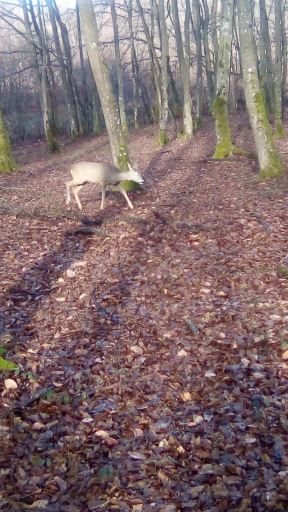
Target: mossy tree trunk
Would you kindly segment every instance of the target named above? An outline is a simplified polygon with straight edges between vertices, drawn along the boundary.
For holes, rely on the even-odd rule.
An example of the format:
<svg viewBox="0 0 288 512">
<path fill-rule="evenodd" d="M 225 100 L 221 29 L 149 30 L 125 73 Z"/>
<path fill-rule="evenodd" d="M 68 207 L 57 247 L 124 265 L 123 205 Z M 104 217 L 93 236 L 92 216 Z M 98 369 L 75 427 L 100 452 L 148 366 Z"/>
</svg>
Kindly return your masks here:
<svg viewBox="0 0 288 512">
<path fill-rule="evenodd" d="M 283 107 L 282 103 L 283 93 L 282 87 L 283 83 L 282 54 L 282 0 L 274 0 L 275 20 L 275 54 L 274 77 L 274 82 L 275 112 L 275 133 L 277 137 L 283 137 L 285 134 L 283 124 Z"/>
<path fill-rule="evenodd" d="M 161 84 L 161 98 L 158 141 L 161 146 L 164 146 L 168 141 L 167 129 L 169 108 L 168 101 L 168 60 L 169 56 L 168 51 L 169 51 L 167 30 L 165 14 L 165 7 L 164 0 L 158 0 L 159 24 L 160 33 L 161 37 L 161 73 L 162 77 Z"/>
<path fill-rule="evenodd" d="M 189 138 L 193 137 L 193 129 L 192 106 L 190 91 L 190 81 L 189 64 L 188 60 L 185 56 L 182 36 L 180 24 L 178 8 L 178 4 L 177 0 L 171 0 L 171 10 L 175 33 L 178 59 L 180 70 L 180 78 L 182 86 L 183 94 L 183 133 L 184 137 Z"/>
<path fill-rule="evenodd" d="M 260 31 L 259 46 L 260 68 L 261 85 L 265 95 L 265 99 L 268 111 L 271 113 L 274 109 L 274 84 L 273 69 L 271 47 L 269 28 L 266 7 L 266 0 L 259 0 L 260 16 Z"/>
<path fill-rule="evenodd" d="M 180 116 L 182 111 L 181 99 L 180 99 L 176 83 L 171 66 L 170 61 L 170 57 L 168 57 L 168 68 L 169 86 L 172 94 L 171 103 L 172 103 L 171 108 L 172 114 L 175 118 L 176 117 Z"/>
<path fill-rule="evenodd" d="M 217 68 L 216 87 L 216 96 L 213 105 L 213 114 L 215 121 L 215 127 L 217 142 L 214 154 L 214 158 L 220 159 L 228 157 L 233 153 L 233 147 L 229 124 L 228 111 L 229 78 L 230 72 L 231 50 L 233 23 L 234 11 L 234 0 L 222 0 L 222 4 L 220 28 L 221 37 L 219 39 Z"/>
<path fill-rule="evenodd" d="M 79 6 L 81 26 L 92 71 L 98 91 L 107 130 L 114 164 L 122 170 L 127 170 L 129 158 L 128 150 L 123 133 L 118 109 L 107 67 L 104 58 L 102 47 L 99 38 L 99 33 L 93 7 L 92 0 L 79 0 Z"/>
<path fill-rule="evenodd" d="M 16 165 L 14 160 L 12 156 L 10 143 L 7 131 L 5 126 L 4 119 L 1 109 L 0 110 L 0 173 L 7 173 L 15 169 Z"/>
<path fill-rule="evenodd" d="M 268 119 L 263 93 L 261 90 L 260 85 L 257 68 L 257 58 L 252 29 L 251 5 L 249 0 L 237 0 L 240 44 L 240 51 L 242 63 L 244 85 L 245 97 L 251 125 L 256 147 L 260 169 L 260 177 L 264 179 L 276 177 L 283 173 L 283 166 L 273 144 L 272 131 Z"/>
<path fill-rule="evenodd" d="M 115 4 L 115 0 L 110 0 L 111 13 L 114 35 L 115 60 L 116 68 L 117 81 L 118 91 L 118 101 L 120 116 L 122 130 L 124 134 L 128 134 L 128 127 L 126 115 L 124 93 L 124 88 L 123 73 L 121 61 L 120 47 L 119 32 L 118 26 L 117 15 Z"/>
</svg>

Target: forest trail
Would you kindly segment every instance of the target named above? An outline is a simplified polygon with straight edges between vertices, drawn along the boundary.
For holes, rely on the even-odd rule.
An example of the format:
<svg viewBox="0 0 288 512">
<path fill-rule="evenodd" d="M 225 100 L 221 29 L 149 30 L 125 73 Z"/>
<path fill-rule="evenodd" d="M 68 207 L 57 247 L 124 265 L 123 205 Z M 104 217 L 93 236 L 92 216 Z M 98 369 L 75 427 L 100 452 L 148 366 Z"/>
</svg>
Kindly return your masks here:
<svg viewBox="0 0 288 512">
<path fill-rule="evenodd" d="M 136 210 L 129 211 L 119 194 L 110 194 L 104 211 L 99 212 L 100 198 L 94 187 L 80 193 L 85 211 L 80 214 L 74 201 L 66 210 L 64 185 L 72 160 L 110 160 L 106 138 L 80 140 L 63 147 L 61 154 L 49 158 L 41 144 L 31 147 L 32 156 L 19 146 L 18 155 L 23 171 L 0 179 L 3 194 L 0 206 L 1 252 L 0 345 L 8 347 L 8 355 L 22 368 L 17 376 L 9 375 L 18 384 L 15 390 L 5 391 L 2 397 L 3 433 L 0 463 L 4 478 L 0 507 L 5 512 L 16 512 L 27 509 L 66 512 L 113 510 L 138 512 L 211 511 L 274 511 L 287 510 L 287 409 L 286 402 L 288 367 L 283 357 L 288 347 L 288 279 L 279 269 L 284 267 L 287 254 L 287 179 L 264 183 L 259 182 L 253 157 L 241 156 L 222 162 L 210 159 L 215 143 L 209 121 L 190 142 L 173 140 L 163 149 L 157 149 L 151 128 L 131 134 L 131 152 L 145 178 L 144 191 L 130 195 Z M 237 145 L 249 146 L 249 132 L 232 125 Z M 286 154 L 286 141 L 280 142 L 280 153 Z"/>
</svg>

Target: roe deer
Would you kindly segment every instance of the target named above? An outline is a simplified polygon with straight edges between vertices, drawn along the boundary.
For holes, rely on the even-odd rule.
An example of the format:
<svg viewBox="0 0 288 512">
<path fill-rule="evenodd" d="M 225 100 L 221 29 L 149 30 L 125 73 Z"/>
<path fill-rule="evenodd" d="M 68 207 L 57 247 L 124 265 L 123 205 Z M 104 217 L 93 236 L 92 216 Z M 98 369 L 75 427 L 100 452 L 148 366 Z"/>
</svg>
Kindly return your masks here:
<svg viewBox="0 0 288 512">
<path fill-rule="evenodd" d="M 72 179 L 71 181 L 66 182 L 66 189 L 67 193 L 66 200 L 66 205 L 69 205 L 71 199 L 70 194 L 70 188 L 71 188 L 78 206 L 81 211 L 83 209 L 78 195 L 80 190 L 85 184 L 90 183 L 100 184 L 102 196 L 101 204 L 100 208 L 103 209 L 104 207 L 106 187 L 110 185 L 115 187 L 125 198 L 128 204 L 129 208 L 133 209 L 133 205 L 129 199 L 126 192 L 121 184 L 122 181 L 126 180 L 130 180 L 140 184 L 144 183 L 143 177 L 128 164 L 129 170 L 127 171 L 122 171 L 113 165 L 112 164 L 88 162 L 84 161 L 73 165 L 71 169 Z"/>
</svg>

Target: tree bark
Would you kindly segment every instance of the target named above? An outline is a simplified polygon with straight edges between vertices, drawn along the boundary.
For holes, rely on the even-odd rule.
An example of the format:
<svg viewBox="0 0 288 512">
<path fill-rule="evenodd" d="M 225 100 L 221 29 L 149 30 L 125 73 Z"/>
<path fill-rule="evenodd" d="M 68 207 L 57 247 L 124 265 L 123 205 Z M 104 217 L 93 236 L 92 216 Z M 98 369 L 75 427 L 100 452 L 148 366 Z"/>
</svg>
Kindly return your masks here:
<svg viewBox="0 0 288 512">
<path fill-rule="evenodd" d="M 161 39 L 161 100 L 159 122 L 159 135 L 158 139 L 161 146 L 165 145 L 168 141 L 167 129 L 169 109 L 168 100 L 168 61 L 169 57 L 168 36 L 165 15 L 165 7 L 164 0 L 158 0 L 159 20 L 159 24 Z"/>
<path fill-rule="evenodd" d="M 132 0 L 125 0 L 128 16 L 128 22 L 130 39 L 131 57 L 132 76 L 133 84 L 133 101 L 134 123 L 135 128 L 139 128 L 140 124 L 139 117 L 139 111 L 142 98 L 143 104 L 147 117 L 150 122 L 152 121 L 151 112 L 149 108 L 149 104 L 148 97 L 146 90 L 142 87 L 139 75 L 139 67 L 137 57 L 133 27 L 133 5 Z"/>
<path fill-rule="evenodd" d="M 215 128 L 217 140 L 216 148 L 213 157 L 219 159 L 229 157 L 233 152 L 233 146 L 230 131 L 228 115 L 228 105 L 229 83 L 230 69 L 232 36 L 234 9 L 234 0 L 222 0 L 220 29 L 221 37 L 219 41 L 218 54 L 216 84 L 216 96 L 213 105 L 213 114 L 215 121 Z"/>
<path fill-rule="evenodd" d="M 179 17 L 177 0 L 171 0 L 171 6 L 172 16 L 175 32 L 177 51 L 179 63 L 180 71 L 180 78 L 182 86 L 183 94 L 183 134 L 185 138 L 191 138 L 193 135 L 193 129 L 192 106 L 191 101 L 190 88 L 189 65 L 185 57 Z"/>
<path fill-rule="evenodd" d="M 267 14 L 266 9 L 266 0 L 259 0 L 260 16 L 260 31 L 259 46 L 260 68 L 261 84 L 264 91 L 267 108 L 270 113 L 274 111 L 274 85 L 273 70 L 272 59 L 271 46 Z"/>
<path fill-rule="evenodd" d="M 143 26 L 145 36 L 147 43 L 150 60 L 153 79 L 157 98 L 156 115 L 155 117 L 155 113 L 151 116 L 154 117 L 159 118 L 160 109 L 161 105 L 161 70 L 153 40 L 154 36 L 154 14 L 152 11 L 151 30 L 151 35 L 149 29 L 147 23 L 145 19 L 144 12 L 140 0 L 136 0 L 137 5 Z"/>
<path fill-rule="evenodd" d="M 79 7 L 82 30 L 91 67 L 98 91 L 101 103 L 106 126 L 109 138 L 113 161 L 115 165 L 121 169 L 126 170 L 128 166 L 129 157 L 127 148 L 121 127 L 120 117 L 107 67 L 105 62 L 101 44 L 99 38 L 99 33 L 93 7 L 92 0 L 79 0 Z"/>
<path fill-rule="evenodd" d="M 216 49 L 217 39 L 216 26 L 216 14 L 214 21 L 211 17 L 211 32 L 212 30 L 212 23 L 215 23 L 215 30 L 213 42 L 214 42 L 214 70 L 212 69 L 211 58 L 211 53 L 209 43 L 209 24 L 210 18 L 208 5 L 206 0 L 202 0 L 204 11 L 202 18 L 202 23 L 203 45 L 205 61 L 206 76 L 208 92 L 208 96 L 209 106 L 211 107 L 213 103 L 214 99 L 214 91 L 215 73 L 217 62 L 218 44 L 217 47 L 217 52 Z M 215 2 L 213 2 L 214 8 L 215 6 Z"/>
<path fill-rule="evenodd" d="M 285 18 L 287 6 L 286 4 L 286 0 L 284 0 L 282 7 L 282 59 L 283 57 L 282 66 L 283 70 L 282 71 L 282 83 L 283 101 L 287 100 L 286 99 L 286 93 L 287 71 L 287 43 L 286 24 L 286 20 Z"/>
<path fill-rule="evenodd" d="M 260 170 L 260 177 L 264 179 L 278 176 L 283 173 L 283 166 L 273 144 L 272 131 L 268 119 L 263 93 L 261 90 L 258 76 L 256 51 L 253 37 L 251 7 L 249 0 L 237 0 L 240 44 L 240 51 L 242 63 L 245 97 L 254 139 L 257 151 Z"/>
<path fill-rule="evenodd" d="M 71 81 L 71 77 L 68 76 L 68 69 L 63 55 L 56 21 L 55 12 L 53 5 L 52 0 L 45 0 L 48 8 L 50 21 L 52 29 L 57 59 L 59 63 L 62 82 L 63 87 L 65 92 L 65 100 L 67 107 L 70 130 L 70 135 L 75 136 L 79 135 L 79 124 L 76 103 L 73 89 Z"/>
<path fill-rule="evenodd" d="M 128 126 L 126 116 L 124 95 L 124 91 L 123 72 L 121 62 L 120 47 L 119 36 L 119 32 L 117 18 L 117 14 L 115 4 L 115 0 L 110 0 L 111 13 L 114 35 L 115 58 L 118 92 L 118 100 L 120 116 L 122 130 L 124 134 L 128 133 Z"/>
<path fill-rule="evenodd" d="M 10 143 L 7 131 L 5 126 L 4 119 L 1 109 L 0 110 L 0 173 L 8 173 L 16 168 L 16 165 L 12 155 Z"/>
<path fill-rule="evenodd" d="M 48 71 L 49 60 L 44 29 L 41 17 L 41 6 L 38 5 L 39 24 L 36 18 L 33 5 L 31 0 L 29 0 L 29 12 L 28 11 L 26 0 L 22 0 L 22 6 L 24 17 L 25 28 L 33 51 L 34 60 L 40 85 L 42 115 L 44 131 L 48 146 L 51 151 L 57 151 L 59 148 L 56 137 L 56 132 L 55 119 L 52 106 L 52 100 L 49 86 Z M 32 32 L 31 25 L 34 28 L 35 36 Z M 31 17 L 30 21 L 29 13 Z"/>
<path fill-rule="evenodd" d="M 95 132 L 93 123 L 94 111 L 93 107 L 94 103 L 89 97 L 88 93 L 87 78 L 87 72 L 84 61 L 83 48 L 80 21 L 79 4 L 78 6 L 78 0 L 76 2 L 76 15 L 77 33 L 79 54 L 81 75 L 80 78 L 79 103 L 80 110 L 81 116 L 81 125 L 83 132 L 87 134 L 93 132 L 98 134 L 101 130 L 99 128 L 99 132 Z"/>
<path fill-rule="evenodd" d="M 274 83 L 275 113 L 275 133 L 277 137 L 284 137 L 285 133 L 283 125 L 283 107 L 282 103 L 283 93 L 282 88 L 283 80 L 282 57 L 282 0 L 274 0 L 275 20 L 275 54 L 274 77 Z"/>
<path fill-rule="evenodd" d="M 192 0 L 194 32 L 195 41 L 196 49 L 196 109 L 196 118 L 194 123 L 196 128 L 199 128 L 202 124 L 202 106 L 203 100 L 202 96 L 203 86 L 202 61 L 202 48 L 201 25 L 200 4 L 199 0 Z M 188 8 L 189 10 L 190 3 L 189 5 L 190 0 L 186 0 L 186 5 L 189 4 Z"/>
</svg>

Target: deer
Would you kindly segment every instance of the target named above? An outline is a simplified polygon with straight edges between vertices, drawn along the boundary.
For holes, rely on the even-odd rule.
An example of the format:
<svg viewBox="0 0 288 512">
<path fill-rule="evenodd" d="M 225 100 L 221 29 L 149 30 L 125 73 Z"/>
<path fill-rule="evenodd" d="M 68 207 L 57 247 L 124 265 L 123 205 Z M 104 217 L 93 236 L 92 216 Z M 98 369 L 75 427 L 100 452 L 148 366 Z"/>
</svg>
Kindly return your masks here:
<svg viewBox="0 0 288 512">
<path fill-rule="evenodd" d="M 128 162 L 128 171 L 122 171 L 112 164 L 82 161 L 73 165 L 71 169 L 72 180 L 67 182 L 66 183 L 66 206 L 70 203 L 71 199 L 70 192 L 71 187 L 78 207 L 82 211 L 82 205 L 79 198 L 79 192 L 85 184 L 99 184 L 101 187 L 101 191 L 102 197 L 100 209 L 103 210 L 105 201 L 106 187 L 109 186 L 115 187 L 125 198 L 130 209 L 134 208 L 122 184 L 123 181 L 130 180 L 142 185 L 144 182 L 143 178 L 139 172 L 131 167 L 131 166 Z"/>
</svg>

